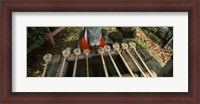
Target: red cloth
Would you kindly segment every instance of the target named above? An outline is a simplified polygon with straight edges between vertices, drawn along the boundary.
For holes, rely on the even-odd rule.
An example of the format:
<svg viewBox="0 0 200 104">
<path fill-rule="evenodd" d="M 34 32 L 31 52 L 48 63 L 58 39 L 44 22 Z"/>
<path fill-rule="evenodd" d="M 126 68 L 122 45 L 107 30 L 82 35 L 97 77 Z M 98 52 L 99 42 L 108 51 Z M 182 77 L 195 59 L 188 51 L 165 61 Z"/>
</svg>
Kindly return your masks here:
<svg viewBox="0 0 200 104">
<path fill-rule="evenodd" d="M 91 49 L 88 43 L 85 38 L 84 36 L 81 41 L 81 48 L 82 50 L 87 49 L 91 50 Z M 99 47 L 104 47 L 105 45 L 105 41 L 103 37 L 101 36 L 100 40 L 100 44 Z"/>
</svg>

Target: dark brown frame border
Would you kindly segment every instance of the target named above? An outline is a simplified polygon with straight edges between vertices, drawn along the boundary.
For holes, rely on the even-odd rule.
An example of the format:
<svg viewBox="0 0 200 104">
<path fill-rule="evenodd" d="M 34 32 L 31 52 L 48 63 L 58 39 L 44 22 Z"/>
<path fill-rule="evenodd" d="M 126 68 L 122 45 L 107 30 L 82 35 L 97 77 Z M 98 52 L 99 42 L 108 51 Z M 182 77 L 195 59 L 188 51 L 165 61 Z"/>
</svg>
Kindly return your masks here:
<svg viewBox="0 0 200 104">
<path fill-rule="evenodd" d="M 199 45 L 198 40 L 199 27 L 198 22 L 199 24 L 199 9 L 198 11 L 199 4 L 198 0 L 167 0 L 169 1 L 161 0 L 143 0 L 139 1 L 133 0 L 115 0 L 117 1 L 109 0 L 99 0 L 95 1 L 89 0 L 84 1 L 78 0 L 59 0 L 55 1 L 49 0 L 32 0 L 28 1 L 22 0 L 10 0 L 6 1 L 1 1 L 2 7 L 1 9 L 2 13 L 1 19 L 1 23 L 0 48 L 1 46 L 0 57 L 2 62 L 0 62 L 0 90 L 1 100 L 0 102 L 4 103 L 37 102 L 54 102 L 54 103 L 58 102 L 63 103 L 63 102 L 74 103 L 116 103 L 147 103 L 151 104 L 160 103 L 175 103 L 173 104 L 182 103 L 186 103 L 199 104 L 200 100 L 198 99 L 200 92 L 199 84 L 200 78 L 198 74 L 199 70 L 199 53 L 198 55 Z M 133 93 L 103 93 L 105 92 L 97 93 L 48 93 L 35 93 L 37 92 L 29 93 L 14 93 L 11 91 L 12 81 L 12 75 L 11 77 L 12 69 L 12 12 L 25 12 L 47 12 L 75 12 L 79 11 L 84 12 L 84 11 L 93 12 L 152 12 L 188 12 L 189 14 L 189 63 L 189 69 L 188 67 L 189 75 L 189 93 L 179 93 L 181 92 L 173 93 Z"/>
</svg>

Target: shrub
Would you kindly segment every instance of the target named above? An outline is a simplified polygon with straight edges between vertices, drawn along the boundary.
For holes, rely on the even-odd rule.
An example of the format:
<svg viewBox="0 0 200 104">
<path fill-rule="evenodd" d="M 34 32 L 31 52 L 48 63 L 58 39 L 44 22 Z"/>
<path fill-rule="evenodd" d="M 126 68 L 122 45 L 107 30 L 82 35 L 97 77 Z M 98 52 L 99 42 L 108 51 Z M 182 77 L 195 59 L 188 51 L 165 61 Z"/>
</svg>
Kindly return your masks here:
<svg viewBox="0 0 200 104">
<path fill-rule="evenodd" d="M 28 27 L 27 30 L 27 47 L 30 48 L 36 48 L 40 47 L 41 44 L 44 43 L 45 39 L 46 39 L 46 35 L 48 32 L 47 28 L 43 27 Z"/>
</svg>

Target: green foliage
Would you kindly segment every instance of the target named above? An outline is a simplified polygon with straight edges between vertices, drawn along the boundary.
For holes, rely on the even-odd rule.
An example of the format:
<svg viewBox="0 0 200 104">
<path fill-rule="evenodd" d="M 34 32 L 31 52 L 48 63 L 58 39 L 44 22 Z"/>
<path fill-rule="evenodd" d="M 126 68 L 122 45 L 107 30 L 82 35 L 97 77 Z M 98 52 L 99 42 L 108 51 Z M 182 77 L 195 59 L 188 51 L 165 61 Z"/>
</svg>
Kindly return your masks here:
<svg viewBox="0 0 200 104">
<path fill-rule="evenodd" d="M 148 47 L 145 46 L 140 42 L 131 38 L 125 38 L 124 37 L 123 42 L 127 43 L 131 42 L 135 42 L 137 46 L 141 48 L 142 49 L 146 49 Z M 145 41 L 146 41 L 146 40 L 145 39 Z"/>
<path fill-rule="evenodd" d="M 30 48 L 36 48 L 40 47 L 41 44 L 45 41 L 46 33 L 48 33 L 48 32 L 47 28 L 43 27 L 28 27 L 27 30 L 27 47 Z"/>
<path fill-rule="evenodd" d="M 142 42 L 146 42 L 147 40 L 148 39 L 143 37 L 140 39 Z"/>
<path fill-rule="evenodd" d="M 138 47 L 139 46 L 141 49 L 145 49 L 149 47 L 145 46 L 140 42 L 135 40 L 134 41 Z"/>
</svg>

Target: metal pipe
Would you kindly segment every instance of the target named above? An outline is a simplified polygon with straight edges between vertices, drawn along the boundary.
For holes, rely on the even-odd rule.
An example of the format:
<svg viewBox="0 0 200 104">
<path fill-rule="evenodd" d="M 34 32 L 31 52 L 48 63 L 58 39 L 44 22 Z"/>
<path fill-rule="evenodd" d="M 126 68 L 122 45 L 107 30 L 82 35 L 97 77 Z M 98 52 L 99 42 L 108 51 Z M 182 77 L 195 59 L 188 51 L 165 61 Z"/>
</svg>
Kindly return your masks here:
<svg viewBox="0 0 200 104">
<path fill-rule="evenodd" d="M 81 53 L 81 52 L 80 48 L 75 48 L 77 49 L 73 49 L 75 50 L 73 51 L 76 57 L 75 56 L 75 60 L 73 72 L 72 78 L 73 77 L 77 76 L 76 75 L 77 63 L 78 57 Z"/>
<path fill-rule="evenodd" d="M 74 66 L 73 73 L 72 77 L 75 77 L 76 76 L 76 72 L 77 62 L 78 55 L 75 56 L 75 61 Z"/>
<path fill-rule="evenodd" d="M 128 44 L 124 43 L 122 43 L 122 49 L 124 49 L 129 55 L 138 68 L 144 77 L 147 77 L 143 71 L 139 64 L 136 60 L 134 56 L 132 56 L 128 49 Z"/>
<path fill-rule="evenodd" d="M 63 72 L 65 64 L 66 58 L 65 56 L 63 60 L 63 61 L 60 72 L 59 77 L 62 77 Z"/>
<path fill-rule="evenodd" d="M 88 55 L 86 55 L 86 67 L 87 73 L 87 77 L 89 77 L 89 66 L 88 59 Z"/>
<path fill-rule="evenodd" d="M 102 54 L 101 53 L 101 57 L 103 64 L 105 75 L 107 77 L 109 77 L 106 65 Z"/>
<path fill-rule="evenodd" d="M 52 59 L 52 54 L 45 54 L 47 55 L 43 56 L 43 60 L 45 61 L 45 65 L 42 75 L 42 77 L 45 77 L 46 72 L 48 64 Z"/>
<path fill-rule="evenodd" d="M 103 65 L 104 71 L 106 77 L 109 77 L 107 69 L 103 55 L 104 51 L 104 50 L 101 46 L 98 50 L 99 55 L 100 54 Z"/>
<path fill-rule="evenodd" d="M 110 51 L 108 54 L 114 66 L 119 77 L 123 77 L 122 76 L 114 60 L 110 53 Z"/>
<path fill-rule="evenodd" d="M 108 54 L 111 60 L 113 65 L 114 65 L 116 71 L 119 77 L 123 77 L 122 76 L 113 58 L 110 53 L 110 46 L 106 45 L 104 47 L 105 50 Z"/>
<path fill-rule="evenodd" d="M 157 75 L 153 74 L 148 67 L 139 54 L 136 49 L 136 44 L 134 42 L 130 42 L 129 44 L 131 48 L 133 48 L 140 60 L 145 67 L 148 72 L 149 73 L 151 77 L 157 77 Z"/>
<path fill-rule="evenodd" d="M 119 51 L 118 49 L 117 51 L 124 63 L 132 77 L 135 77 L 133 73 L 128 65 L 123 57 Z"/>
<path fill-rule="evenodd" d="M 169 44 L 173 39 L 173 37 L 170 38 L 170 39 L 164 47 L 165 50 Z"/>
<path fill-rule="evenodd" d="M 69 57 L 71 49 L 71 48 L 68 47 L 68 48 L 62 51 L 62 54 L 64 58 L 63 61 L 59 75 L 59 77 L 62 77 L 64 69 L 66 58 Z"/>
<path fill-rule="evenodd" d="M 88 56 L 90 52 L 90 50 L 88 49 L 84 49 L 86 50 L 83 50 L 84 55 L 85 53 L 86 59 L 86 69 L 87 77 L 89 77 L 89 67 Z"/>
<path fill-rule="evenodd" d="M 47 63 L 46 62 L 43 72 L 42 77 L 45 77 L 47 67 Z"/>
<path fill-rule="evenodd" d="M 134 73 L 133 73 L 128 65 L 123 57 L 119 51 L 119 44 L 115 43 L 114 45 L 113 43 L 113 47 L 115 51 L 117 51 L 121 58 L 128 70 L 132 77 L 135 77 Z"/>
</svg>

